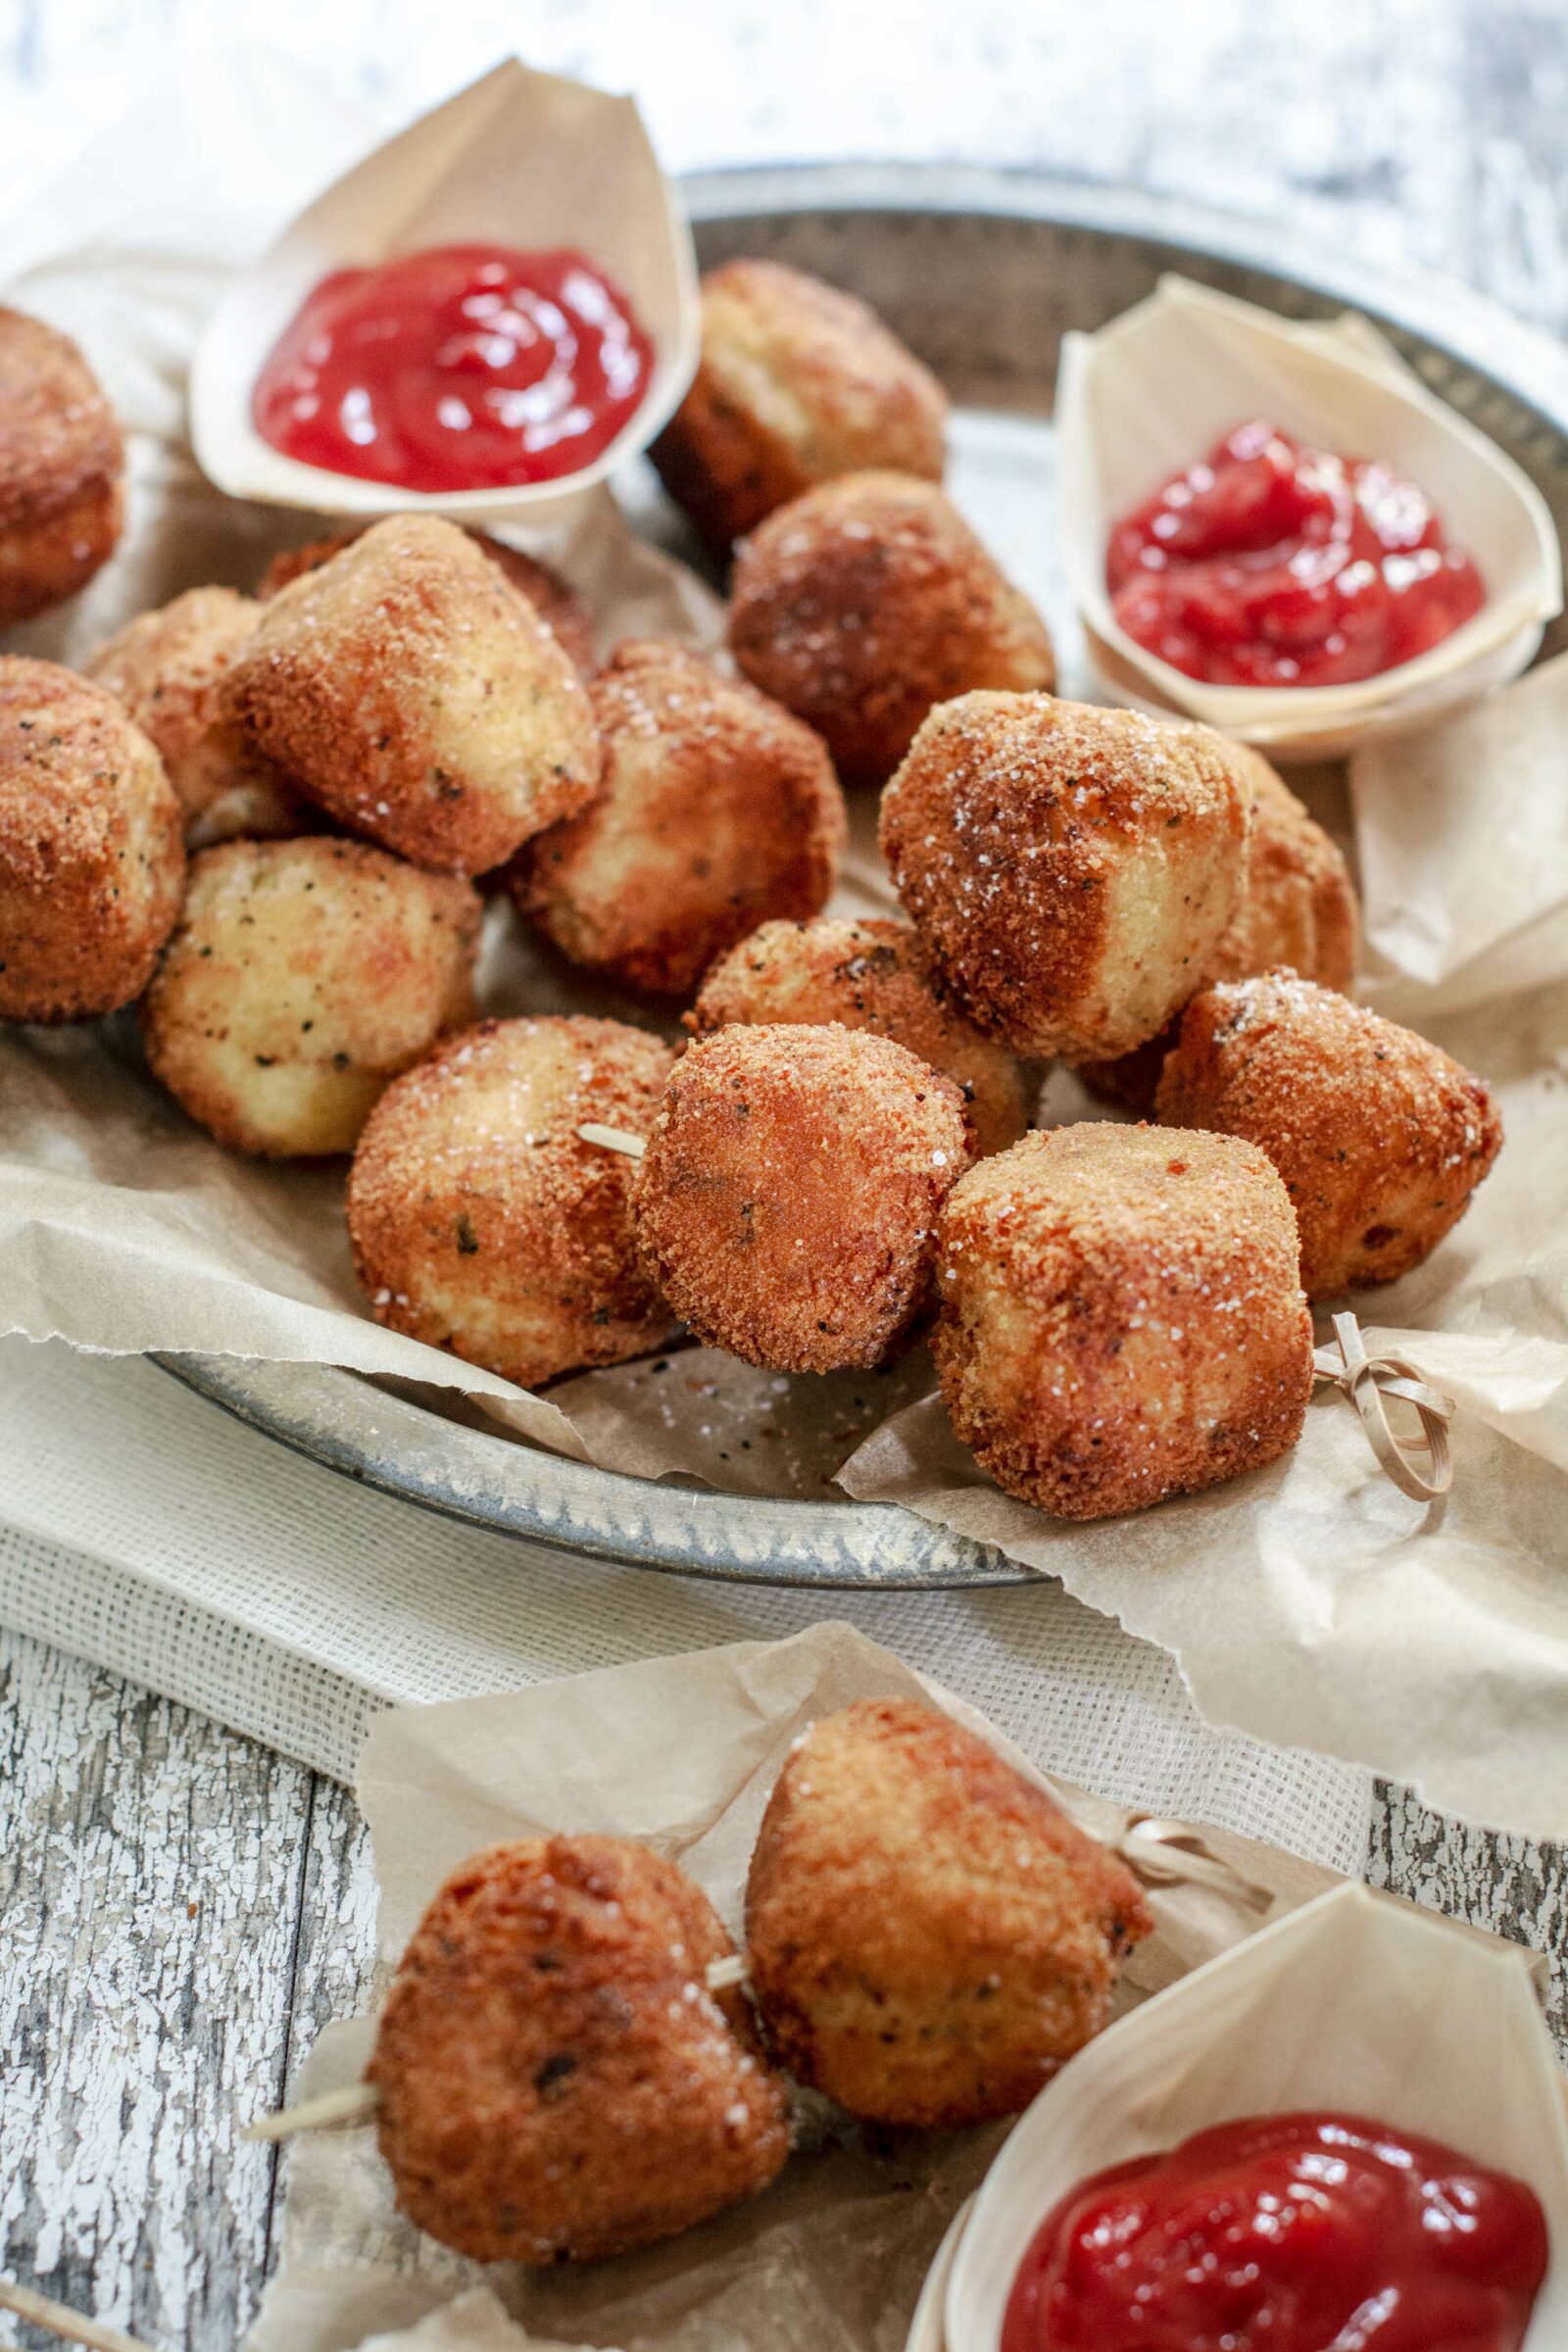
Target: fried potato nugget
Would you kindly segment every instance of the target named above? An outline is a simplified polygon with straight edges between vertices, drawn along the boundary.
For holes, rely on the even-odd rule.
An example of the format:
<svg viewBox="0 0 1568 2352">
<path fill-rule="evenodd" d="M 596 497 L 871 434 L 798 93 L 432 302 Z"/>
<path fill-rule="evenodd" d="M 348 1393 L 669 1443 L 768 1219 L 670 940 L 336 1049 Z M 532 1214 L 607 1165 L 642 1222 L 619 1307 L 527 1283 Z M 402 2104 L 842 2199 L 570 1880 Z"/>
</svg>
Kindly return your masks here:
<svg viewBox="0 0 1568 2352">
<path fill-rule="evenodd" d="M 106 1014 L 139 996 L 177 916 L 185 866 L 179 806 L 153 746 L 108 692 L 50 662 L 0 656 L 0 1019 L 56 1022 Z"/>
<path fill-rule="evenodd" d="M 193 861 L 182 916 L 141 1006 L 142 1033 L 152 1070 L 195 1121 L 231 1148 L 267 1157 L 316 1156 L 350 1152 L 386 1085 L 473 1013 L 472 976 L 482 909 L 476 892 L 458 878 L 431 875 L 364 844 L 312 837 L 288 841 L 233 841 L 201 853 Z"/>
<path fill-rule="evenodd" d="M 678 411 L 649 453 L 666 488 L 711 544 L 721 552 L 784 502 L 834 475 L 881 466 L 940 482 L 943 474 L 947 400 L 936 379 L 862 302 L 784 265 L 739 258 L 706 274 L 702 282 L 702 352 L 696 377 Z"/>
<path fill-rule="evenodd" d="M 603 2258 L 675 2234 L 765 2187 L 783 2168 L 791 2144 L 785 2092 L 763 2057 L 741 1990 L 709 1991 L 706 1971 L 735 1948 L 705 1893 L 670 1861 L 618 1838 L 555 1836 L 507 1842 L 469 1858 L 441 1887 L 405 1951 L 381 2015 L 368 2079 L 378 2090 L 377 2136 L 403 2211 L 418 2228 L 472 2260 L 535 2265 Z"/>
<path fill-rule="evenodd" d="M 882 783 L 897 766 L 930 709 L 974 689 L 1050 690 L 1055 681 L 1051 636 L 1031 602 L 1010 584 L 946 494 L 932 483 L 891 471 L 850 473 L 820 485 L 770 514 L 737 551 L 728 625 L 729 644 L 742 673 L 818 731 L 847 783 Z"/>
<path fill-rule="evenodd" d="M 253 635 L 261 617 L 260 605 L 224 586 L 192 588 L 159 610 L 141 614 L 100 647 L 83 670 L 121 701 L 157 749 L 183 809 L 187 848 L 195 851 L 234 837 L 290 837 L 309 830 L 311 816 L 271 762 L 249 748 L 226 706 L 224 684 L 235 660 Z"/>
<path fill-rule="evenodd" d="M 710 664 L 676 645 L 651 640 L 622 643 L 589 691 L 605 753 L 602 789 L 586 810 L 526 844 L 511 872 L 516 906 L 574 962 L 612 973 L 632 988 L 686 995 L 712 959 L 769 915 L 813 914 L 832 893 L 847 827 L 843 802 L 827 753 L 810 730 L 747 686 L 722 677 Z"/>
<path fill-rule="evenodd" d="M 0 307 L 0 627 L 7 627 L 42 612 L 77 592 L 99 570 L 118 543 L 122 529 L 124 454 L 120 425 L 76 344 L 33 317 Z"/>
<path fill-rule="evenodd" d="M 505 862 L 527 837 L 585 806 L 599 780 L 600 753 L 586 691 L 559 642 L 465 531 L 437 516 L 393 516 L 368 529 L 318 570 L 305 573 L 270 599 L 229 677 L 230 707 L 254 744 L 333 817 L 380 844 L 433 869 L 481 873 Z"/>
<path fill-rule="evenodd" d="M 1396 1279 L 1423 1261 L 1458 1221 L 1502 1146 L 1501 1118 L 1486 1084 L 1422 1037 L 1285 969 L 1209 989 L 1189 1005 L 1156 1094 L 1156 1116 L 1170 1128 L 1200 1128 L 1247 1139 L 1264 1151 L 1286 1183 L 1299 1229 L 1301 1282 L 1314 1299 Z"/>
<path fill-rule="evenodd" d="M 1136 714 L 1032 695 L 984 692 L 966 695 L 932 711 L 882 798 L 879 836 L 901 899 L 931 956 L 976 1023 L 1026 1058 L 1109 1059 L 1154 1036 L 1206 976 L 1242 898 L 1250 819 L 1248 775 L 1225 739 L 1204 726 L 1158 723 Z"/>
<path fill-rule="evenodd" d="M 820 1718 L 795 1745 L 768 1801 L 748 1880 L 746 1931 L 753 1985 L 770 2046 L 792 2075 L 860 2117 L 889 2125 L 952 2129 L 1018 2111 L 1108 2020 L 1117 1964 L 1153 1924 L 1133 1875 L 982 1740 L 922 1700 L 880 1697 Z"/>
<path fill-rule="evenodd" d="M 1003 1490 L 1066 1519 L 1113 1516 L 1211 1485 L 1273 1460 L 1298 1443 L 1313 1382 L 1312 1324 L 1298 1275 L 1296 1223 L 1287 1192 L 1261 1151 L 1233 1137 L 1091 1122 L 1027 1136 L 1010 1151 L 979 1164 L 954 1191 L 940 1224 L 937 1269 L 942 1305 L 931 1343 L 954 1430 Z"/>
<path fill-rule="evenodd" d="M 965 1099 L 976 1154 L 988 1154 L 1015 1142 L 1029 1124 L 1032 1091 L 1026 1072 L 1007 1049 L 985 1037 L 948 1001 L 911 926 L 895 920 L 819 917 L 812 922 L 766 922 L 710 969 L 684 1025 L 697 1036 L 734 1024 L 839 1024 L 890 1037 L 954 1081 Z"/>
<path fill-rule="evenodd" d="M 638 1252 L 649 1275 L 700 1339 L 759 1365 L 790 1373 L 875 1366 L 894 1352 L 927 1305 L 936 1214 L 967 1157 L 963 1101 L 958 1088 L 889 1038 L 835 1025 L 730 1027 L 692 1045 L 675 1066 L 649 1140 L 633 1198 Z"/>
<path fill-rule="evenodd" d="M 567 1369 L 619 1362 L 657 1347 L 669 1336 L 674 1319 L 636 1262 L 629 1202 L 634 1163 L 622 1153 L 584 1143 L 576 1131 L 591 1122 L 644 1135 L 652 1124 L 674 1054 L 657 1037 L 612 1020 L 555 1017 L 485 1022 L 449 1043 L 389 1090 L 365 1130 L 349 1178 L 348 1217 L 357 1272 L 378 1321 L 533 1389 Z"/>
<path fill-rule="evenodd" d="M 595 633 L 588 606 L 563 575 L 551 566 L 474 527 L 464 525 L 465 531 L 545 621 L 581 674 L 589 675 L 595 664 Z M 258 587 L 257 597 L 265 602 L 298 578 L 324 565 L 363 533 L 355 530 L 317 540 L 273 556 Z"/>
</svg>

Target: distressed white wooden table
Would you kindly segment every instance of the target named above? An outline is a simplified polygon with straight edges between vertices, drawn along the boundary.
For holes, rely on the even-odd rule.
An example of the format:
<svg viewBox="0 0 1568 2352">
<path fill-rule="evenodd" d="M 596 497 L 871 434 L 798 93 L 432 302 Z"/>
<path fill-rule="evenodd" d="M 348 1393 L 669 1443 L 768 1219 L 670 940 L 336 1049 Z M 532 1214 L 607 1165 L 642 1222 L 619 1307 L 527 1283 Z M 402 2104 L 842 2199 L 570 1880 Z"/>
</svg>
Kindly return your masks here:
<svg viewBox="0 0 1568 2352">
<path fill-rule="evenodd" d="M 479 0 L 435 11 L 419 0 L 228 0 L 222 37 L 269 39 L 406 114 L 525 39 L 530 61 L 638 89 L 667 159 L 678 167 L 844 155 L 929 156 L 1030 165 L 1228 204 L 1388 263 L 1448 270 L 1552 330 L 1568 328 L 1568 14 L 1553 0 L 1366 0 L 1358 10 L 1119 0 L 1087 12 L 1065 0 L 873 0 L 852 15 L 835 0 L 691 0 L 663 10 L 638 0 Z M 278 2157 L 235 2146 L 234 2116 L 281 2098 L 321 2021 L 356 2005 L 371 1945 L 368 1858 L 351 1800 L 336 1786 L 78 1661 L 0 1632 L 0 2267 L 162 2347 L 229 2352 L 249 2323 L 273 2248 Z M 214 14 L 199 0 L 0 0 L 0 208 L 50 171 L 178 50 L 212 45 Z M 1568 1871 L 1561 1852 L 1473 1832 L 1382 1791 L 1368 1858 L 1371 1879 L 1553 1954 L 1555 2025 L 1568 2035 Z M 0 2343 L 45 2342 L 0 2320 Z"/>
</svg>

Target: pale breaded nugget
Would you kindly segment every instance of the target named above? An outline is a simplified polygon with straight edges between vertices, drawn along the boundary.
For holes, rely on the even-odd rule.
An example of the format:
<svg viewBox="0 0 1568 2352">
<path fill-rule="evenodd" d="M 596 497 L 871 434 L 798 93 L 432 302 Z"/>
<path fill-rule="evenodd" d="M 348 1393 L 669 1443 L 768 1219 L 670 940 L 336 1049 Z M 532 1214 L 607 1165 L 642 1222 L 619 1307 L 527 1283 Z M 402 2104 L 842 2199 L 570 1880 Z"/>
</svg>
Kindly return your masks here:
<svg viewBox="0 0 1568 2352">
<path fill-rule="evenodd" d="M 596 660 L 593 619 L 583 599 L 554 567 L 472 526 L 460 525 L 530 604 L 538 617 L 545 621 L 580 672 L 590 675 Z M 363 528 L 313 541 L 273 556 L 255 593 L 265 602 L 296 579 L 322 566 L 363 533 Z"/>
<path fill-rule="evenodd" d="M 1010 584 L 945 493 L 933 483 L 879 470 L 845 475 L 814 488 L 769 515 L 737 552 L 728 625 L 730 647 L 744 675 L 817 729 L 847 783 L 882 783 L 898 764 L 930 709 L 974 689 L 1050 690 L 1056 670 L 1050 634 L 1031 602 Z"/>
<path fill-rule="evenodd" d="M 30 617 L 75 593 L 95 574 L 117 546 L 122 528 L 124 454 L 119 422 L 79 350 L 71 339 L 24 313 L 0 307 L 0 628 Z"/>
<path fill-rule="evenodd" d="M 289 837 L 309 830 L 315 814 L 294 796 L 276 767 L 248 745 L 226 706 L 223 681 L 260 621 L 261 606 L 225 586 L 192 588 L 162 609 L 141 614 L 96 650 L 83 671 L 117 697 L 158 749 L 184 814 L 187 849 L 198 850 L 234 837 Z"/>
<path fill-rule="evenodd" d="M 1394 1279 L 1420 1263 L 1459 1220 L 1501 1147 L 1501 1119 L 1486 1084 L 1422 1037 L 1287 970 L 1208 989 L 1189 1005 L 1156 1094 L 1156 1116 L 1169 1127 L 1205 1129 L 1246 1138 L 1265 1152 L 1287 1185 L 1299 1230 L 1301 1282 L 1313 1298 Z"/>
<path fill-rule="evenodd" d="M 1160 723 L 1127 712 L 1031 695 L 980 692 L 933 710 L 882 797 L 879 836 L 901 899 L 934 960 L 978 1025 L 1027 1058 L 1106 1059 L 1155 1035 L 1206 976 L 1243 893 L 1250 817 L 1247 774 L 1226 740 L 1203 726 Z"/>
<path fill-rule="evenodd" d="M 589 1836 L 519 1838 L 472 1856 L 439 1889 L 405 1951 L 381 2014 L 368 2079 L 380 2093 L 376 2132 L 403 2213 L 440 2242 L 477 2261 L 537 2265 L 603 2258 L 672 2235 L 763 2188 L 782 2169 L 791 2145 L 785 2089 L 765 2062 L 741 1989 L 708 1990 L 707 1969 L 735 1950 L 707 1895 L 671 1862 L 625 1839 Z"/>
<path fill-rule="evenodd" d="M 472 979 L 482 906 L 471 886 L 454 877 L 430 875 L 367 845 L 314 836 L 290 841 L 231 841 L 194 858 L 182 915 L 140 1007 L 143 1035 L 151 1068 L 189 1114 L 224 1145 L 270 1158 L 348 1152 L 387 1084 L 473 1014 Z"/>
<path fill-rule="evenodd" d="M 108 1013 L 140 995 L 176 918 L 185 874 L 179 805 L 151 743 L 108 692 L 50 662 L 0 656 L 0 1018 L 53 1023 Z"/>
<path fill-rule="evenodd" d="M 936 379 L 861 301 L 781 264 L 737 259 L 706 274 L 702 282 L 702 351 L 696 377 L 678 411 L 649 453 L 666 487 L 710 543 L 722 551 L 784 502 L 832 475 L 879 466 L 941 481 L 948 402 Z"/>
<path fill-rule="evenodd" d="M 323 808 L 356 831 L 430 868 L 478 874 L 505 862 L 527 837 L 585 806 L 598 782 L 601 755 L 585 688 L 557 640 L 464 530 L 437 516 L 394 516 L 372 526 L 318 570 L 304 574 L 272 598 L 228 677 L 230 705 L 252 741 Z"/>
<path fill-rule="evenodd" d="M 975 1152 L 983 1155 L 1009 1146 L 1028 1128 L 1033 1089 L 1027 1073 L 1007 1049 L 985 1037 L 948 1001 L 911 926 L 895 920 L 819 917 L 812 922 L 766 922 L 710 969 L 684 1025 L 697 1036 L 734 1024 L 838 1024 L 890 1037 L 956 1083 L 967 1103 Z"/>
<path fill-rule="evenodd" d="M 1282 963 L 1330 989 L 1348 990 L 1356 968 L 1360 931 L 1358 900 L 1343 854 L 1262 757 L 1239 743 L 1232 750 L 1246 769 L 1250 788 L 1251 820 L 1246 884 L 1241 904 L 1216 952 L 1212 979 L 1246 978 Z M 1152 1040 L 1116 1061 L 1085 1064 L 1079 1073 L 1097 1092 L 1138 1110 L 1151 1109 L 1163 1062 L 1180 1030 L 1177 1019 Z"/>
<path fill-rule="evenodd" d="M 711 960 L 767 916 L 815 913 L 833 891 L 846 829 L 844 806 L 828 756 L 816 736 L 774 704 L 674 644 L 653 640 L 624 642 L 589 690 L 605 755 L 601 790 L 585 811 L 528 842 L 511 872 L 514 902 L 569 958 L 649 991 L 687 995 Z"/>
<path fill-rule="evenodd" d="M 746 1932 L 754 1989 L 770 2045 L 791 2074 L 858 2116 L 889 2125 L 954 2129 L 1023 2109 L 1055 2071 L 1108 2022 L 1117 1964 L 1153 1924 L 1133 1875 L 978 1737 L 922 1700 L 880 1697 L 820 1718 L 795 1745 L 768 1801 L 748 1880 Z"/>
<path fill-rule="evenodd" d="M 634 1163 L 624 1154 L 580 1141 L 577 1130 L 591 1122 L 644 1135 L 653 1122 L 674 1054 L 657 1037 L 612 1021 L 569 1017 L 488 1021 L 452 1041 L 389 1090 L 365 1131 L 349 1177 L 348 1215 L 357 1272 L 378 1321 L 533 1389 L 567 1369 L 619 1362 L 660 1346 L 675 1320 L 636 1262 L 629 1200 Z"/>
<path fill-rule="evenodd" d="M 831 1025 L 732 1027 L 693 1044 L 674 1067 L 633 1194 L 637 1248 L 649 1275 L 700 1339 L 759 1365 L 790 1373 L 875 1366 L 896 1350 L 927 1305 L 936 1213 L 967 1157 L 963 1098 L 956 1087 L 890 1038 Z"/>
<path fill-rule="evenodd" d="M 1232 1137 L 1090 1122 L 1033 1135 L 975 1168 L 954 1192 L 940 1224 L 937 1273 L 942 1304 L 931 1342 L 953 1428 L 1003 1490 L 1066 1519 L 1115 1516 L 1271 1462 L 1298 1443 L 1313 1382 L 1312 1325 L 1298 1274 L 1296 1225 L 1288 1194 L 1262 1152 Z"/>
</svg>

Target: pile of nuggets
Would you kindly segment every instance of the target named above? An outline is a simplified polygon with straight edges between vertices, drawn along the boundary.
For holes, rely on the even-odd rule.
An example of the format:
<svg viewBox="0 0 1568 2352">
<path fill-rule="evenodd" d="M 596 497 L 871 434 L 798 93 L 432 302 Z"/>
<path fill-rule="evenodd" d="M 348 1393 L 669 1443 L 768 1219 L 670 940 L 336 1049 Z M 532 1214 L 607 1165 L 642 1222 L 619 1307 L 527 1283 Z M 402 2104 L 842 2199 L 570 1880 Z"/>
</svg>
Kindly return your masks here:
<svg viewBox="0 0 1568 2352">
<path fill-rule="evenodd" d="M 703 359 L 693 390 L 652 453 L 664 481 L 731 571 L 727 664 L 653 639 L 596 651 L 591 615 L 546 564 L 432 515 L 398 516 L 280 558 L 251 596 L 206 586 L 133 621 L 75 673 L 0 657 L 0 1016 L 82 1021 L 136 1002 L 149 1068 L 196 1122 L 233 1150 L 284 1159 L 352 1152 L 347 1214 L 360 1282 L 382 1322 L 528 1387 L 663 1348 L 677 1331 L 784 1374 L 872 1367 L 928 1334 L 954 1427 L 1008 1493 L 1074 1519 L 1121 1513 L 1267 1463 L 1297 1443 L 1313 1378 L 1309 1300 L 1406 1273 L 1454 1226 L 1501 1143 L 1488 1089 L 1429 1043 L 1352 1004 L 1359 909 L 1339 849 L 1261 758 L 1211 730 L 1058 699 L 1050 634 L 943 492 L 945 401 L 933 377 L 860 303 L 774 264 L 733 261 L 705 281 Z M 119 532 L 119 434 L 78 355 L 33 321 L 0 314 L 0 615 L 14 618 L 81 584 Z M 572 967 L 685 1009 L 681 1053 L 650 1026 L 588 1017 L 475 1019 L 483 883 Z M 846 842 L 845 787 L 880 792 L 880 839 L 902 916 L 849 921 L 827 912 Z M 1043 1064 L 1070 1064 L 1120 1115 L 1030 1132 Z M 641 1159 L 583 1135 L 612 1128 Z"/>
</svg>

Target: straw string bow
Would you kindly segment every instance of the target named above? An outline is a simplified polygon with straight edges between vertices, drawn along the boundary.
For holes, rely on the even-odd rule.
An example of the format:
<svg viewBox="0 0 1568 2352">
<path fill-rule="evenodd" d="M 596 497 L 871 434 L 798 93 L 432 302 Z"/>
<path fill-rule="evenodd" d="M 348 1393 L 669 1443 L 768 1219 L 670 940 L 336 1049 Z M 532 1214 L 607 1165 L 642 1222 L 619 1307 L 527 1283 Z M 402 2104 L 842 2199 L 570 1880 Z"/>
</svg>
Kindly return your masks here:
<svg viewBox="0 0 1568 2352">
<path fill-rule="evenodd" d="M 1453 1400 L 1422 1380 L 1416 1367 L 1399 1357 L 1368 1354 L 1355 1315 L 1345 1311 L 1333 1317 L 1335 1345 L 1314 1350 L 1315 1379 L 1337 1386 L 1355 1406 L 1376 1458 L 1387 1476 L 1411 1499 L 1429 1501 L 1443 1496 L 1453 1483 L 1446 1429 L 1454 1411 Z M 1420 1419 L 1422 1436 L 1396 1434 L 1387 1411 L 1390 1398 L 1413 1407 Z M 1411 1457 L 1425 1455 L 1424 1465 Z"/>
</svg>

